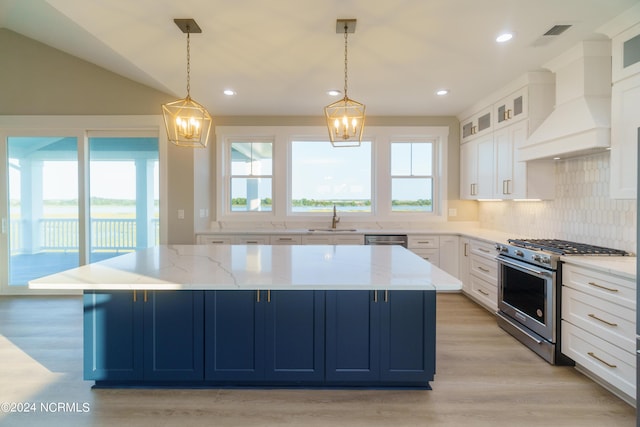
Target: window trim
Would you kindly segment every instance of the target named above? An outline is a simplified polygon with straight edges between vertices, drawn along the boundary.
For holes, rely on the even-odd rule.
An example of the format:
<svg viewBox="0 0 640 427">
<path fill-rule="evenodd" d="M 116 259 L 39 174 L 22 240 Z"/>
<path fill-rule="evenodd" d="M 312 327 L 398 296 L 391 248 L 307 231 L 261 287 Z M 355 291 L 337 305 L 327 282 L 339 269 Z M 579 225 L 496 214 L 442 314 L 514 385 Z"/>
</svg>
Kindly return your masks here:
<svg viewBox="0 0 640 427">
<path fill-rule="evenodd" d="M 436 196 L 439 168 L 438 170 L 437 164 L 438 142 L 436 138 L 412 138 L 408 139 L 401 139 L 399 140 L 393 139 L 389 141 L 389 154 L 390 174 L 389 178 L 391 187 L 392 187 L 394 178 L 405 179 L 431 179 L 433 183 L 432 188 L 432 204 L 431 211 L 427 212 L 415 212 L 415 214 L 428 215 L 432 215 L 437 212 L 440 201 Z M 432 153 L 431 175 L 419 175 L 413 174 L 412 163 L 413 165 L 413 157 L 410 158 L 412 164 L 410 165 L 411 173 L 407 175 L 393 175 L 391 172 L 391 165 L 393 158 L 391 149 L 392 150 L 393 143 L 402 144 L 410 143 L 408 144 L 432 144 L 431 155 Z M 404 215 L 412 214 L 414 212 L 404 211 L 393 211 L 393 201 L 392 192 L 390 193 L 389 206 L 393 215 L 401 214 Z"/>
<path fill-rule="evenodd" d="M 328 140 L 326 127 L 321 126 L 216 126 L 216 156 L 215 191 L 216 215 L 211 221 L 243 224 L 251 222 L 253 227 L 286 228 L 295 228 L 297 224 L 303 225 L 313 221 L 326 220 L 326 214 L 302 213 L 290 213 L 289 200 L 291 196 L 291 175 L 292 141 L 309 140 Z M 449 125 L 439 125 L 437 126 L 367 126 L 363 140 L 369 140 L 372 144 L 372 178 L 371 213 L 344 213 L 345 220 L 368 224 L 400 221 L 405 222 L 447 222 L 447 148 L 449 141 Z M 271 212 L 245 212 L 231 213 L 225 199 L 229 190 L 228 153 L 229 140 L 273 140 L 273 163 L 272 188 L 273 206 Z M 434 207 L 433 212 L 391 212 L 390 142 L 410 141 L 434 141 Z"/>
</svg>

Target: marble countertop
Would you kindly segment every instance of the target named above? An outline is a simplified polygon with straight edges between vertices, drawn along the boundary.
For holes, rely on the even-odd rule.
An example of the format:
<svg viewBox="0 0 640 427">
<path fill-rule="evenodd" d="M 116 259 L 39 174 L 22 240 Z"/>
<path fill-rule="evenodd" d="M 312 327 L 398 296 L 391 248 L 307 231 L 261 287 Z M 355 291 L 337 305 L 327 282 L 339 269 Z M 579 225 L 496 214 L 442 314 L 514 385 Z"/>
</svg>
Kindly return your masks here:
<svg viewBox="0 0 640 427">
<path fill-rule="evenodd" d="M 617 275 L 632 280 L 636 280 L 636 263 L 637 258 L 633 256 L 564 256 L 560 258 L 566 263 L 580 266 L 600 271 L 604 273 Z"/>
<path fill-rule="evenodd" d="M 401 246 L 324 245 L 162 245 L 119 256 L 30 281 L 29 288 L 36 289 L 97 290 L 305 290 L 458 290 L 463 286 L 460 281 Z"/>
<path fill-rule="evenodd" d="M 407 229 L 376 229 L 358 228 L 356 232 L 337 232 L 341 234 L 349 233 L 354 234 L 375 234 L 438 235 L 447 234 L 480 240 L 491 243 L 507 243 L 508 239 L 530 237 L 525 235 L 520 236 L 508 233 L 490 229 L 481 228 L 474 224 L 449 222 L 434 224 L 433 228 Z M 562 261 L 579 265 L 611 274 L 615 274 L 632 280 L 636 280 L 636 256 L 620 257 L 596 256 L 563 256 Z M 204 231 L 197 234 L 203 235 L 236 234 L 307 234 L 319 234 L 323 233 L 332 234 L 337 233 L 330 231 L 319 231 L 311 232 L 307 229 L 298 229 L 294 228 L 284 229 L 262 229 L 223 229 Z"/>
</svg>

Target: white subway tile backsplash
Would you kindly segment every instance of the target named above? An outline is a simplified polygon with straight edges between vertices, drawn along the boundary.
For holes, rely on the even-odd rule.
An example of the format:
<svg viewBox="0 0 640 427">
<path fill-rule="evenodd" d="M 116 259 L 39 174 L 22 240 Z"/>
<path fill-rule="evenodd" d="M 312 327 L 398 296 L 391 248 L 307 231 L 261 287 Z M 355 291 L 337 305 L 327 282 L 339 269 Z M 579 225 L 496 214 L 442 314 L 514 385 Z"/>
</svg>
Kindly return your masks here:
<svg viewBox="0 0 640 427">
<path fill-rule="evenodd" d="M 555 238 L 593 244 L 636 252 L 637 200 L 617 200 L 609 198 L 609 182 L 610 170 L 609 153 L 605 152 L 584 157 L 558 161 L 555 168 L 556 178 L 556 198 L 550 201 L 534 202 L 479 202 L 479 220 L 482 227 L 489 228 L 511 233 L 516 237 L 545 238 Z"/>
</svg>

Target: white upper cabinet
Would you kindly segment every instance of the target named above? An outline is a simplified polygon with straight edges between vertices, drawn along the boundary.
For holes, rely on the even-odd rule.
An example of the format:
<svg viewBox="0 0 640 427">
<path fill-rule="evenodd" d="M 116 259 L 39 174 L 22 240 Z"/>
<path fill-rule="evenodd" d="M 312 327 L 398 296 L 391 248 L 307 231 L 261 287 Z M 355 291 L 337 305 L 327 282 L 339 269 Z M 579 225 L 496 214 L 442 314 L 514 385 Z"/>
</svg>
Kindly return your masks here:
<svg viewBox="0 0 640 427">
<path fill-rule="evenodd" d="M 492 130 L 492 105 L 479 111 L 461 122 L 461 127 L 460 131 L 461 139 L 461 144 L 483 135 L 490 133 Z"/>
<path fill-rule="evenodd" d="M 640 73 L 640 22 L 612 38 L 612 79 L 614 83 L 618 82 L 624 79 Z"/>
<path fill-rule="evenodd" d="M 635 199 L 637 195 L 637 152 L 640 139 L 640 73 L 634 77 L 615 83 L 612 89 L 612 118 L 610 164 L 610 197 L 617 199 Z"/>
<path fill-rule="evenodd" d="M 552 199 L 555 195 L 554 163 L 549 161 L 537 161 L 527 162 L 517 161 L 516 156 L 517 147 L 525 142 L 528 134 L 527 125 L 529 121 L 521 121 L 502 128 L 494 132 L 494 145 L 496 164 L 496 176 L 494 192 L 494 198 L 505 199 Z"/>
<path fill-rule="evenodd" d="M 638 144 L 640 140 L 640 77 L 640 4 L 619 19 L 614 20 L 602 30 L 612 38 L 612 75 L 611 122 L 610 181 L 610 196 L 615 199 L 637 199 L 637 166 Z"/>
<path fill-rule="evenodd" d="M 460 159 L 461 181 L 460 195 L 462 199 L 489 199 L 493 198 L 494 178 L 494 169 L 493 134 L 488 134 L 463 144 L 460 151 L 461 154 Z"/>
<path fill-rule="evenodd" d="M 527 163 L 517 161 L 517 153 L 519 148 L 524 145 L 531 131 L 543 121 L 553 109 L 554 80 L 551 72 L 530 72 L 505 88 L 495 96 L 496 101 L 491 102 L 491 106 L 480 110 L 461 123 L 460 172 L 460 198 L 465 199 L 548 199 L 554 198 L 554 164 L 548 161 Z M 482 117 L 488 117 L 486 127 L 473 133 L 474 126 L 478 126 Z"/>
<path fill-rule="evenodd" d="M 519 120 L 527 118 L 528 112 L 528 87 L 524 87 L 495 103 L 494 106 L 494 130 L 511 124 Z"/>
</svg>

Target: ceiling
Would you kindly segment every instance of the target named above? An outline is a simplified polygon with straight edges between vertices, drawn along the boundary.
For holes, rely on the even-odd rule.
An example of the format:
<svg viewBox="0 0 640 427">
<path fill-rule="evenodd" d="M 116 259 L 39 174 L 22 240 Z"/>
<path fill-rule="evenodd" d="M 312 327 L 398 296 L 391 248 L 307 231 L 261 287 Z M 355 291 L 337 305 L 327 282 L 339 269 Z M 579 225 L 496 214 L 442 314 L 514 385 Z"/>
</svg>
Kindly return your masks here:
<svg viewBox="0 0 640 427">
<path fill-rule="evenodd" d="M 342 90 L 344 81 L 344 36 L 336 33 L 336 18 L 357 18 L 356 32 L 348 37 L 349 97 L 365 104 L 370 116 L 443 116 L 458 115 L 478 101 L 528 71 L 535 70 L 581 40 L 603 38 L 596 31 L 600 26 L 636 4 L 637 0 L 257 0 L 55 0 L 0 0 L 0 26 L 41 42 L 149 86 L 181 98 L 186 95 L 186 37 L 173 22 L 173 18 L 194 18 L 204 32 L 191 35 L 191 95 L 214 115 L 322 115 L 322 107 L 337 100 L 326 93 L 330 88 Z M 541 36 L 555 24 L 573 24 L 569 30 L 557 37 Z M 506 29 L 516 34 L 509 43 L 495 43 L 495 37 Z M 450 95 L 439 97 L 434 92 L 441 88 L 450 89 Z M 229 87 L 238 93 L 231 98 L 221 92 Z"/>
</svg>

